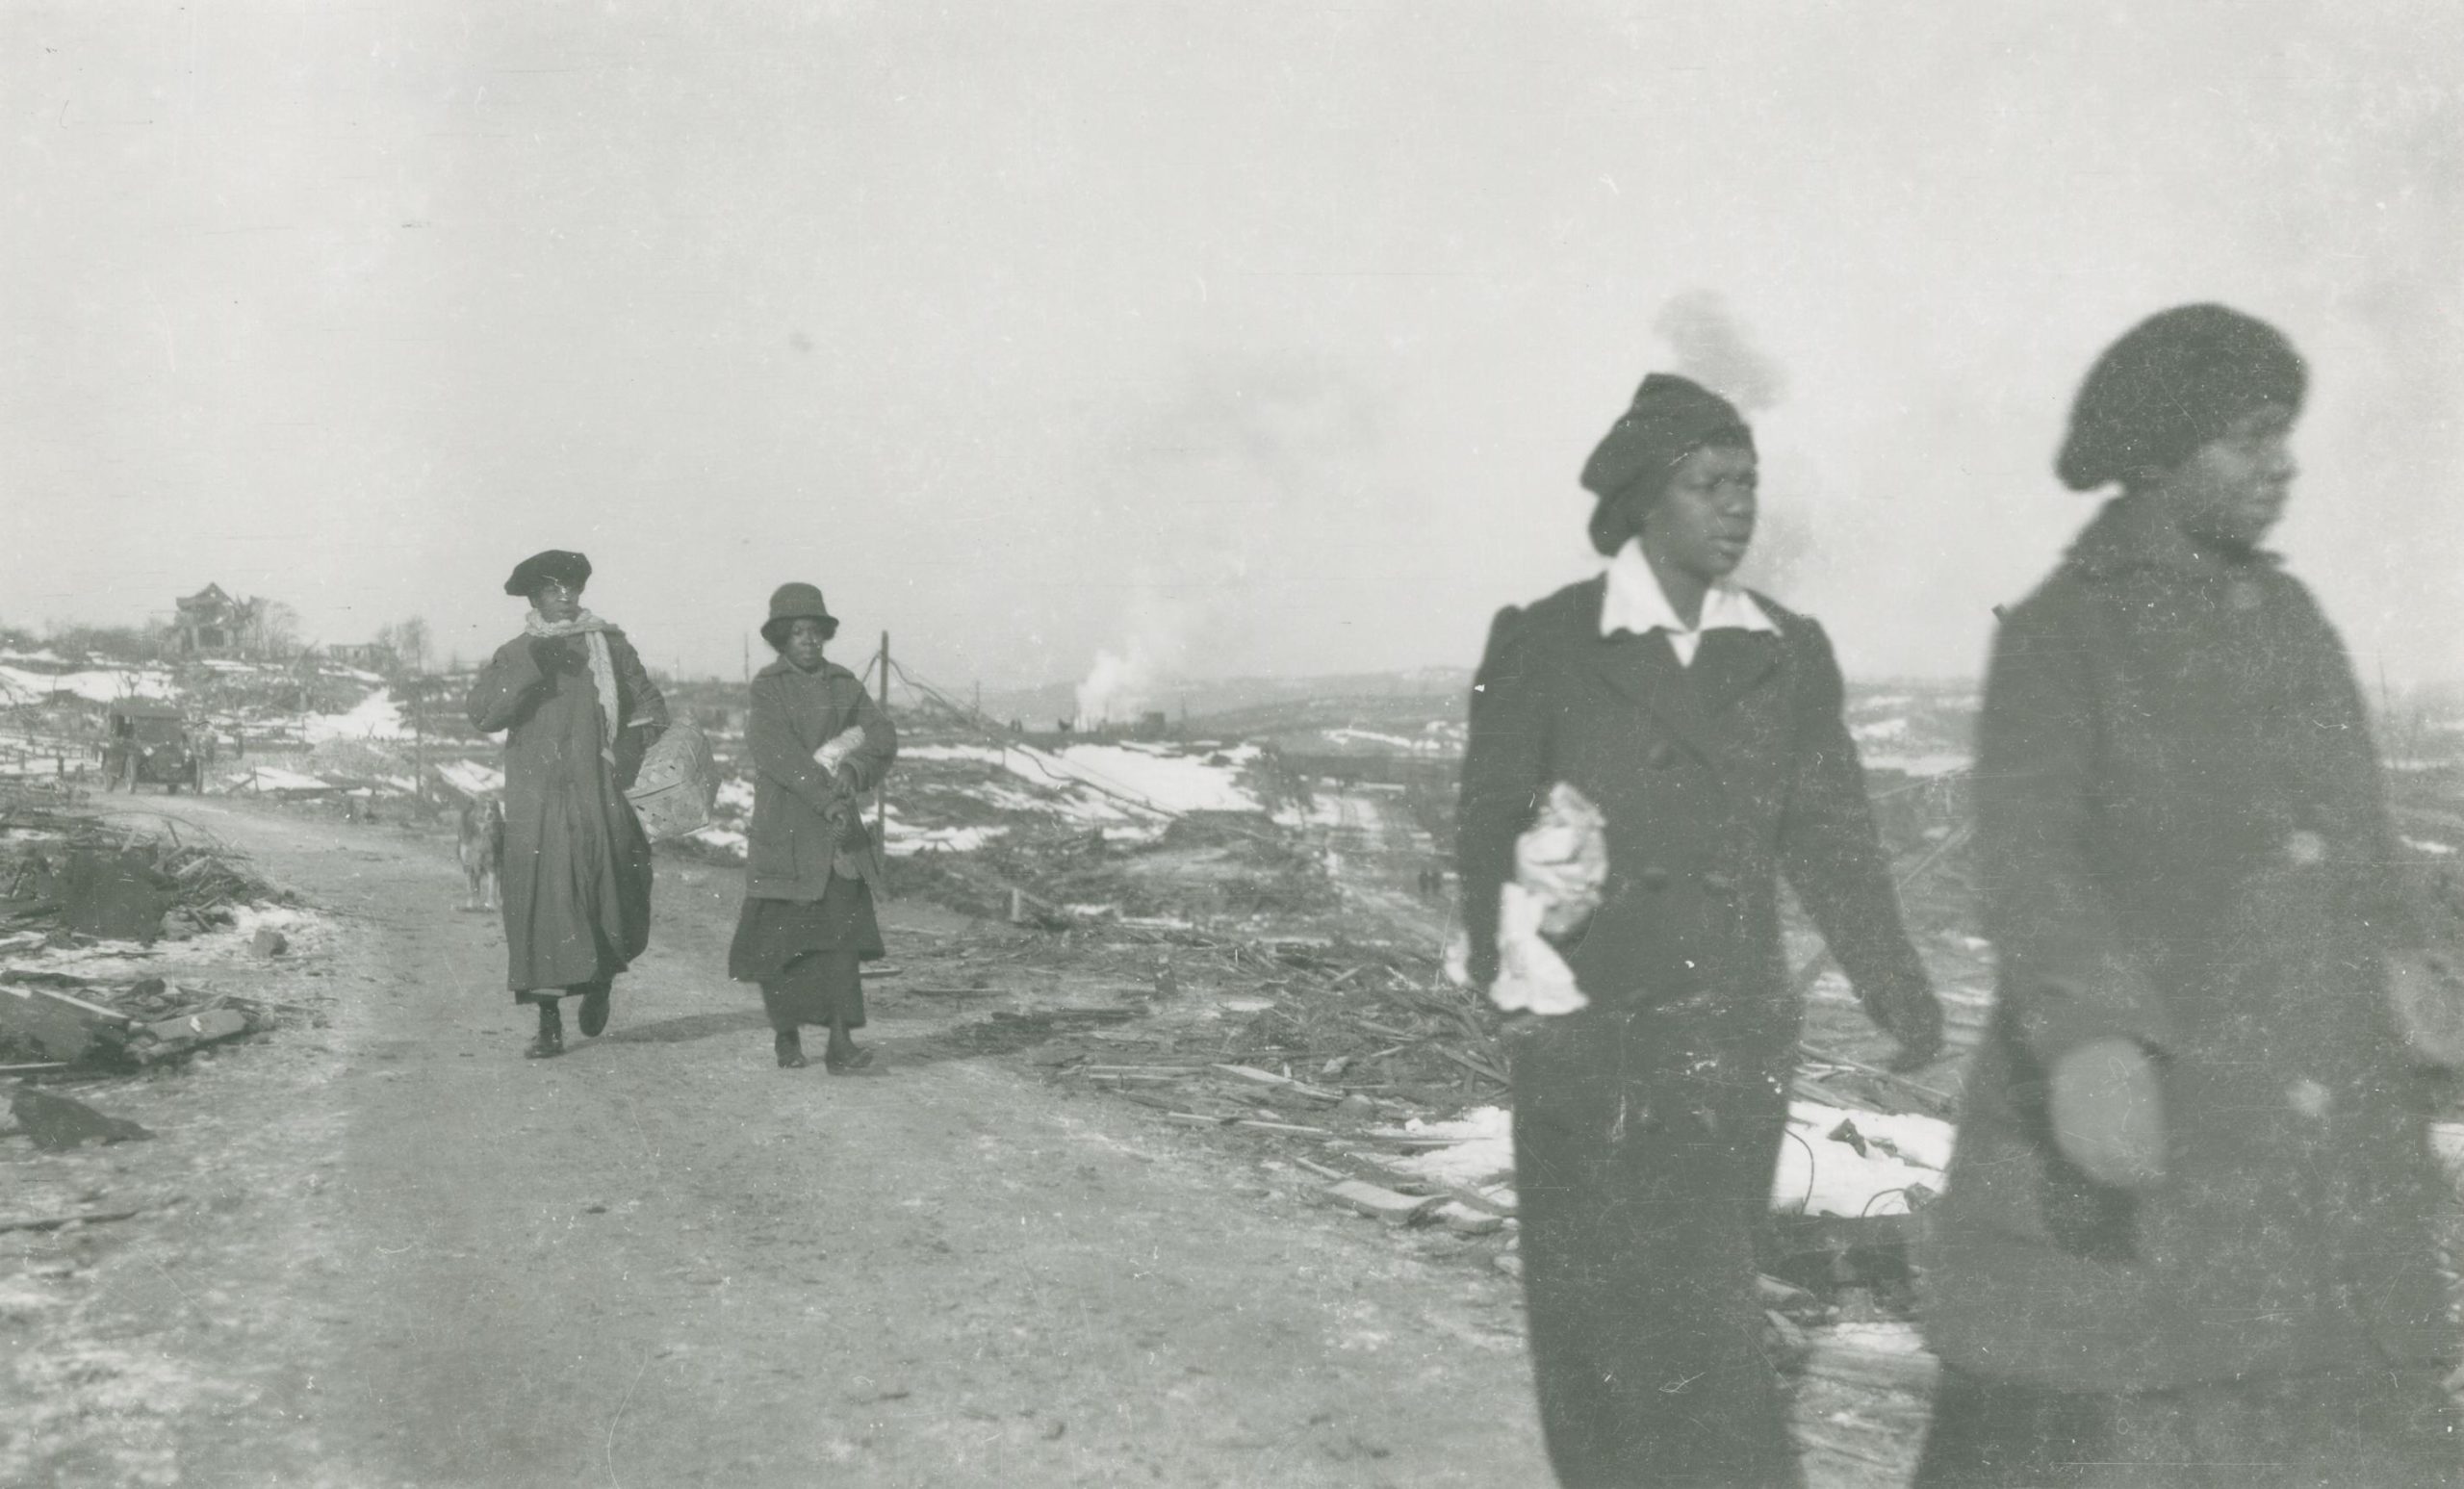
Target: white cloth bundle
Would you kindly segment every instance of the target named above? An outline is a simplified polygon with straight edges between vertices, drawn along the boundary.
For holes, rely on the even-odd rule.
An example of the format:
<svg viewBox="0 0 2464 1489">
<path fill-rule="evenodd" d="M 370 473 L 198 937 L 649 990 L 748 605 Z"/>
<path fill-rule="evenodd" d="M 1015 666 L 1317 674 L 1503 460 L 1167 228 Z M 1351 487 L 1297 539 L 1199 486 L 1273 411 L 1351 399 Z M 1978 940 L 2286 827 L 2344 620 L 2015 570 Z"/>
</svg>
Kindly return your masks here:
<svg viewBox="0 0 2464 1489">
<path fill-rule="evenodd" d="M 818 747 L 813 754 L 813 759 L 825 774 L 834 779 L 839 768 L 865 741 L 865 732 L 860 725 L 852 725 Z"/>
<path fill-rule="evenodd" d="M 1498 937 L 1500 969 L 1490 990 L 1491 1001 L 1502 1010 L 1548 1015 L 1577 1012 L 1589 1004 L 1569 967 L 1548 937 L 1576 931 L 1599 906 L 1607 869 L 1604 816 L 1578 789 L 1563 782 L 1555 783 L 1537 820 L 1516 840 L 1516 877 L 1501 886 Z"/>
</svg>

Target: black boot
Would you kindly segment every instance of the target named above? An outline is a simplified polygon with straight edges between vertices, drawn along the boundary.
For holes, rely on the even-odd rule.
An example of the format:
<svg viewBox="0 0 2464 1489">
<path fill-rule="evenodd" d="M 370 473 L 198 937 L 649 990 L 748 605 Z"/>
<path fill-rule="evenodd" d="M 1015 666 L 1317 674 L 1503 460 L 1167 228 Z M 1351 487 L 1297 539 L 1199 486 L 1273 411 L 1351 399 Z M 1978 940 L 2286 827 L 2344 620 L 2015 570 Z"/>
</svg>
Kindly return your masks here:
<svg viewBox="0 0 2464 1489">
<path fill-rule="evenodd" d="M 864 1068 L 872 1063 L 871 1052 L 857 1047 L 843 1023 L 834 1021 L 824 1058 L 825 1068 L 833 1074 Z"/>
<path fill-rule="evenodd" d="M 802 1068 L 809 1064 L 801 1049 L 800 1032 L 794 1029 L 776 1031 L 774 1038 L 774 1049 L 779 1066 L 783 1068 Z"/>
<path fill-rule="evenodd" d="M 536 1037 L 524 1050 L 525 1058 L 533 1059 L 552 1058 L 564 1052 L 562 1026 L 558 1003 L 551 996 L 535 1000 L 538 1011 L 538 1031 Z"/>
<path fill-rule="evenodd" d="M 604 982 L 582 985 L 574 990 L 580 992 L 582 996 L 578 1018 L 579 1031 L 586 1038 L 597 1038 L 603 1030 L 608 1019 L 610 985 Z"/>
</svg>

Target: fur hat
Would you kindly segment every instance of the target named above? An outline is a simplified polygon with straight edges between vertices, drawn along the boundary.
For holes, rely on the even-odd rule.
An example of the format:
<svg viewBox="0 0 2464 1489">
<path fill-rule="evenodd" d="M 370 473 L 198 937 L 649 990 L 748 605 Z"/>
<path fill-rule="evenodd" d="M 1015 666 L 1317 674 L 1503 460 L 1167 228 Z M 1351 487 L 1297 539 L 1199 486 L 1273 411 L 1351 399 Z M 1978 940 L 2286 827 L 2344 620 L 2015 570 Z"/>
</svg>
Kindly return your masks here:
<svg viewBox="0 0 2464 1489">
<path fill-rule="evenodd" d="M 1751 428 L 1731 402 L 1688 378 L 1655 372 L 1644 378 L 1629 407 L 1595 449 L 1582 470 L 1581 484 L 1599 498 L 1590 522 L 1590 539 L 1601 553 L 1614 553 L 1630 536 L 1620 501 L 1635 487 L 1649 483 L 1656 488 L 1691 451 L 1713 444 L 1754 449 Z"/>
<path fill-rule="evenodd" d="M 2092 367 L 2075 398 L 2055 470 L 2066 486 L 2084 493 L 2122 480 L 2141 471 L 2174 467 L 2253 409 L 2273 402 L 2298 412 L 2306 390 L 2306 365 L 2285 337 L 2266 322 L 2220 304 L 2201 303 L 2171 308 L 2142 321 L 2105 350 Z"/>
</svg>

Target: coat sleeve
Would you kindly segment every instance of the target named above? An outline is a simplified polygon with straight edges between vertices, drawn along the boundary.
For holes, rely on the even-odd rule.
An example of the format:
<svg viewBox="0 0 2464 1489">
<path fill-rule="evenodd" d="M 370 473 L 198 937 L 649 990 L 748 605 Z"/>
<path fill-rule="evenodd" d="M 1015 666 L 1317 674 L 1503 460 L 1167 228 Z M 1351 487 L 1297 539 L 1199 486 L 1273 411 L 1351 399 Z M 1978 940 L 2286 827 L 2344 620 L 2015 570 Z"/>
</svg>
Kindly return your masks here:
<svg viewBox="0 0 2464 1489">
<path fill-rule="evenodd" d="M 757 680 L 752 686 L 747 741 L 757 771 L 795 794 L 817 812 L 828 812 L 840 797 L 832 780 L 823 772 L 794 730 L 789 708 L 766 680 Z"/>
<path fill-rule="evenodd" d="M 1500 889 L 1512 872 L 1515 842 L 1534 818 L 1551 783 L 1546 778 L 1549 728 L 1520 610 L 1508 606 L 1496 616 L 1471 692 L 1467 746 L 1457 809 L 1456 856 L 1463 923 L 1470 949 L 1469 974 L 1475 988 L 1486 988 L 1496 978 L 1499 963 L 1497 940 Z"/>
<path fill-rule="evenodd" d="M 1843 681 L 1831 646 L 1819 625 L 1806 620 L 1794 644 L 1801 649 L 1807 680 L 1801 691 L 1792 751 L 1793 774 L 1779 834 L 1780 866 L 1874 1021 L 1905 1042 L 1930 1044 L 1938 1040 L 1940 1017 L 1929 976 L 1908 936 L 1888 860 L 1872 817 L 1861 765 L 1843 717 Z"/>
<path fill-rule="evenodd" d="M 670 713 L 663 695 L 650 676 L 637 652 L 628 641 L 620 638 L 611 651 L 626 717 L 622 721 L 623 728 L 649 727 L 663 731 L 670 722 Z"/>
<path fill-rule="evenodd" d="M 536 693 L 549 681 L 549 676 L 539 668 L 529 637 L 519 637 L 500 648 L 475 681 L 466 700 L 466 712 L 474 728 L 482 732 L 492 732 L 509 728 L 533 706 Z"/>
<path fill-rule="evenodd" d="M 853 696 L 852 724 L 863 731 L 863 743 L 844 759 L 840 768 L 857 795 L 871 790 L 886 774 L 896 755 L 898 744 L 896 730 L 886 712 L 875 704 L 860 680 L 848 679 Z"/>
<path fill-rule="evenodd" d="M 2381 945 L 2391 950 L 2420 950 L 2431 945 L 2434 917 L 2423 888 L 2408 878 L 2405 856 L 2387 806 L 2379 760 L 2372 737 L 2369 712 L 2342 641 L 2306 590 L 2297 582 L 2293 586 L 2317 635 L 2311 651 L 2321 670 L 2320 689 L 2336 706 L 2309 713 L 2300 721 L 2313 733 L 2312 748 L 2335 763 L 2322 772 L 2330 779 L 2351 783 L 2352 795 L 2340 811 L 2348 830 L 2361 844 L 2353 865 L 2354 908 L 2359 919 L 2382 932 Z"/>
<path fill-rule="evenodd" d="M 2033 1055 L 2048 1066 L 2064 1053 L 2098 1040 L 2121 1037 L 2163 1050 L 2174 1040 L 2169 1009 L 2124 938 L 2115 906 L 2093 874 L 2090 858 L 2097 712 L 2089 672 L 2092 658 L 2083 637 L 2062 624 L 2063 613 L 2040 599 L 2013 612 L 1997 634 L 1979 723 L 1975 787 L 1987 928 L 1998 950 L 2000 991 Z"/>
</svg>

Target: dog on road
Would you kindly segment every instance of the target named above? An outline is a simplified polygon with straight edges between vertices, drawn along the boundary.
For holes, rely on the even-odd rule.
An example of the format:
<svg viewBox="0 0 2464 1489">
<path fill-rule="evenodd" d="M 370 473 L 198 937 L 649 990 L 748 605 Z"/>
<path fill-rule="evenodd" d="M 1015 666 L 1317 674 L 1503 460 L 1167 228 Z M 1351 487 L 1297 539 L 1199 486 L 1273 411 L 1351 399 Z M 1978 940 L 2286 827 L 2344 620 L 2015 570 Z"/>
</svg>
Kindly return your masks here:
<svg viewBox="0 0 2464 1489">
<path fill-rule="evenodd" d="M 458 856 L 465 872 L 468 891 L 463 909 L 470 911 L 500 909 L 499 887 L 504 851 L 505 822 L 501 802 L 492 798 L 468 802 L 459 814 Z"/>
</svg>

